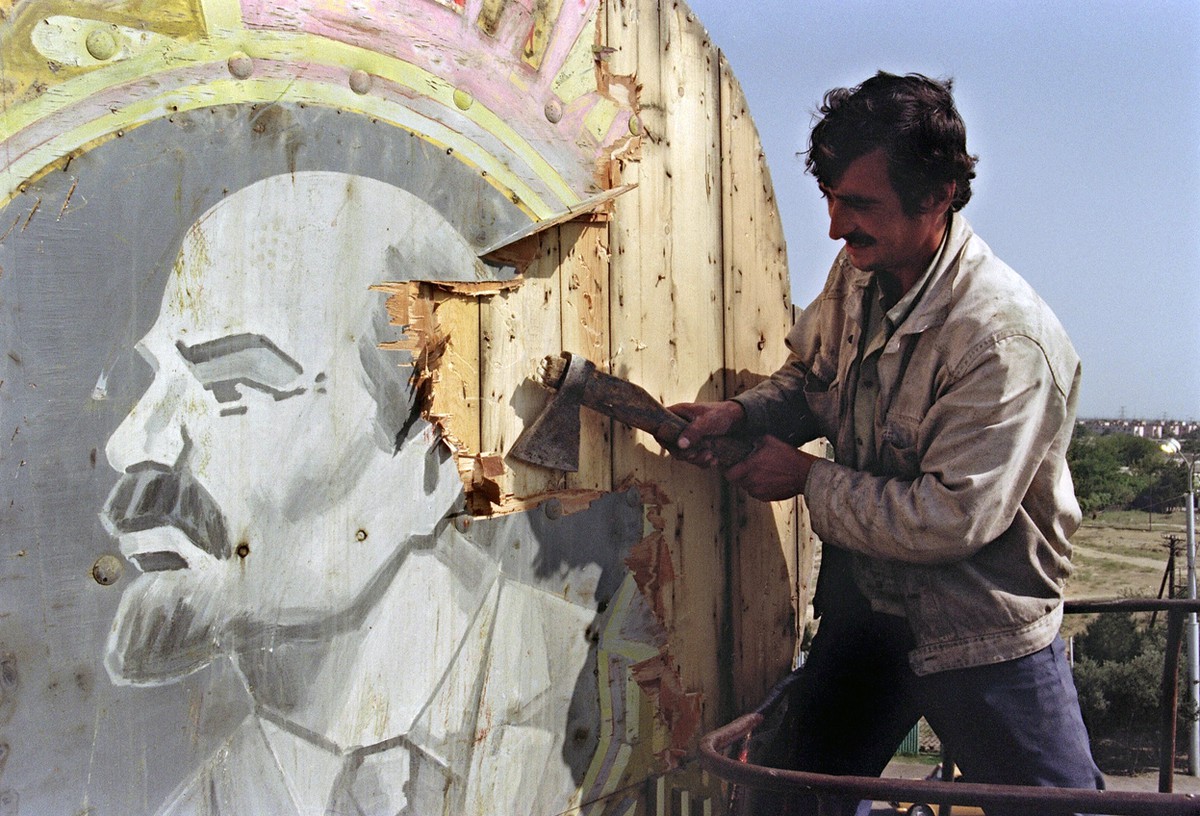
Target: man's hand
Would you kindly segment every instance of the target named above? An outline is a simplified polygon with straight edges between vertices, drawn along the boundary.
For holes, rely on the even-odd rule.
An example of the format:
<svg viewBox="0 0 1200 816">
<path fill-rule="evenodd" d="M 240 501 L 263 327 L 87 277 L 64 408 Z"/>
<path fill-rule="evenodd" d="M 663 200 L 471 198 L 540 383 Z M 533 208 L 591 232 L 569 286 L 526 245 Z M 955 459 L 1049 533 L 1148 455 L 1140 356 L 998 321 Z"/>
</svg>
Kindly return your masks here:
<svg viewBox="0 0 1200 816">
<path fill-rule="evenodd" d="M 704 438 L 726 436 L 745 418 L 745 411 L 739 403 L 728 400 L 721 402 L 695 403 L 682 403 L 669 406 L 669 410 L 690 422 L 674 440 L 656 436 L 657 440 L 670 450 L 673 456 L 705 468 L 717 465 L 717 458 L 703 443 Z"/>
<path fill-rule="evenodd" d="M 775 437 L 765 435 L 756 441 L 754 451 L 745 459 L 725 471 L 724 477 L 760 501 L 781 501 L 803 494 L 811 464 L 817 457 L 804 453 Z M 658 441 L 670 450 L 673 456 L 703 467 L 711 467 L 717 464 L 716 457 L 704 443 L 705 439 L 729 435 L 745 420 L 745 410 L 738 402 L 729 400 L 720 402 L 675 404 L 669 407 L 670 411 L 690 421 L 674 440 L 658 436 Z"/>
<path fill-rule="evenodd" d="M 725 472 L 725 479 L 740 487 L 753 497 L 762 501 L 781 501 L 803 494 L 811 464 L 819 458 L 802 452 L 776 437 L 768 436 L 759 439 L 752 454 Z"/>
</svg>

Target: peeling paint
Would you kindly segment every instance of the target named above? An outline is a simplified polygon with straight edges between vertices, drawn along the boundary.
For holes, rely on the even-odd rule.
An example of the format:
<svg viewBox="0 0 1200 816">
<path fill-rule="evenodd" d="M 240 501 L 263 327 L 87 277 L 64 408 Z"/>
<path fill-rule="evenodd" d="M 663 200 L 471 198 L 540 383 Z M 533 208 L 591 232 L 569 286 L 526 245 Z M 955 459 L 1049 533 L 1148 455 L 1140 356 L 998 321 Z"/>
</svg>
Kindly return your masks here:
<svg viewBox="0 0 1200 816">
<path fill-rule="evenodd" d="M 669 769 L 678 767 L 682 759 L 690 752 L 699 733 L 701 722 L 701 695 L 683 691 L 678 665 L 667 655 L 661 655 L 632 666 L 633 675 L 638 685 L 647 695 L 652 702 L 655 714 L 667 727 L 670 737 L 669 745 L 659 756 Z"/>
<path fill-rule="evenodd" d="M 507 471 L 502 456 L 492 454 L 490 455 L 477 455 L 470 458 L 473 466 L 470 472 L 471 476 L 468 492 L 468 505 L 475 515 L 489 515 L 497 508 L 503 507 L 508 496 L 501 485 L 500 478 Z"/>
<path fill-rule="evenodd" d="M 508 5 L 508 0 L 483 0 L 477 23 L 480 30 L 490 37 L 495 37 L 498 33 L 501 17 Z"/>
<path fill-rule="evenodd" d="M 669 740 L 659 757 L 668 767 L 675 768 L 693 747 L 699 735 L 702 712 L 702 695 L 685 691 L 677 662 L 664 638 L 659 655 L 640 661 L 632 667 L 632 674 L 638 685 L 651 701 L 655 716 L 667 729 Z M 631 551 L 626 561 L 636 584 L 659 622 L 666 629 L 669 618 L 669 597 L 675 578 L 672 556 L 665 534 L 664 510 L 671 502 L 669 496 L 657 484 L 631 483 L 624 485 L 625 490 L 636 489 L 643 502 L 646 534 Z"/>
<path fill-rule="evenodd" d="M 408 352 L 411 356 L 411 383 L 415 391 L 421 415 L 439 430 L 442 440 L 456 458 L 471 512 L 476 515 L 490 515 L 496 512 L 515 512 L 536 506 L 536 502 L 514 502 L 502 485 L 502 477 L 508 470 L 501 455 L 484 454 L 463 443 L 455 428 L 456 420 L 470 420 L 432 411 L 435 390 L 442 379 L 442 368 L 449 361 L 446 354 L 452 339 L 441 327 L 438 317 L 438 293 L 455 298 L 474 299 L 485 298 L 516 289 L 523 283 L 520 278 L 509 281 L 495 281 L 472 283 L 446 282 L 397 282 L 381 284 L 372 288 L 387 295 L 386 307 L 392 324 L 402 329 L 403 335 L 399 340 L 381 344 L 382 349 Z"/>
<path fill-rule="evenodd" d="M 535 69 L 540 68 L 549 43 L 554 24 L 558 17 L 562 6 L 562 0 L 534 0 L 530 28 L 522 50 L 522 58 L 525 63 Z"/>
</svg>

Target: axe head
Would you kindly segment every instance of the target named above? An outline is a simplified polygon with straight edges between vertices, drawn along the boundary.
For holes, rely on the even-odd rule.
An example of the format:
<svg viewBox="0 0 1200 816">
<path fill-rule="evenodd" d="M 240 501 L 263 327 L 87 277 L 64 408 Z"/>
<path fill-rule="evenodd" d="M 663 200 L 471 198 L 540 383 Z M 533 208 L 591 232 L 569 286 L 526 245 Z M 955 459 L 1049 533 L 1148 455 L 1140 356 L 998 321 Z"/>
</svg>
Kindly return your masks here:
<svg viewBox="0 0 1200 816">
<path fill-rule="evenodd" d="M 527 426 L 509 452 L 509 456 L 525 462 L 553 469 L 571 472 L 577 472 L 580 435 L 580 412 L 584 387 L 595 365 L 581 356 L 563 352 L 561 356 L 547 356 L 541 367 L 540 374 L 542 384 L 554 392 L 539 416 Z"/>
</svg>

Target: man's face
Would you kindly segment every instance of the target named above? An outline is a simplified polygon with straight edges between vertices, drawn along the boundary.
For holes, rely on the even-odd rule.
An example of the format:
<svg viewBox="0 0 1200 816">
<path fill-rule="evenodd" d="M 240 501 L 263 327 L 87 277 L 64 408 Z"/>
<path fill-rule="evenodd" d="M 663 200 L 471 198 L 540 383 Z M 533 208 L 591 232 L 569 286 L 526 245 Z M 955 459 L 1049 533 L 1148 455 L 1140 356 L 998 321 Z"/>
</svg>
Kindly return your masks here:
<svg viewBox="0 0 1200 816">
<path fill-rule="evenodd" d="M 446 507 L 421 507 L 426 445 L 410 445 L 394 457 L 376 422 L 377 408 L 361 359 L 367 331 L 381 297 L 355 269 L 368 262 L 338 242 L 360 230 L 345 207 L 338 228 L 313 229 L 306 202 L 285 197 L 232 200 L 190 232 L 164 293 L 160 315 L 136 348 L 155 373 L 151 385 L 107 442 L 107 460 L 122 476 L 103 514 L 124 555 L 143 571 L 124 593 L 109 644 L 109 669 L 119 680 L 148 683 L 177 678 L 208 663 L 216 653 L 268 648 L 287 631 L 329 635 L 319 628 L 347 611 L 411 535 L 427 532 L 433 521 L 416 519 L 422 509 L 437 520 Z"/>
<path fill-rule="evenodd" d="M 888 275 L 907 287 L 917 280 L 927 267 L 941 242 L 946 223 L 946 207 L 939 205 L 911 216 L 906 214 L 889 178 L 886 155 L 881 148 L 852 161 L 837 182 L 823 187 L 822 192 L 827 201 L 830 220 L 829 236 L 836 241 L 844 241 L 849 260 L 858 269 Z"/>
</svg>

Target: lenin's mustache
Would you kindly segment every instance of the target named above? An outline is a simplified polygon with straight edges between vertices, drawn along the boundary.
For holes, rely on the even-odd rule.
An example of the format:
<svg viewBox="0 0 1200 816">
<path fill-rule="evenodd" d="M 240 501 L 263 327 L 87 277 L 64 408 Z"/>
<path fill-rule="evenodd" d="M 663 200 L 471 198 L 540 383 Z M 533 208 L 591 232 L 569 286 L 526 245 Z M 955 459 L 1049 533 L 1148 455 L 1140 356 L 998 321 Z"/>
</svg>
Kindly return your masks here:
<svg viewBox="0 0 1200 816">
<path fill-rule="evenodd" d="M 226 559 L 231 557 L 232 551 L 222 514 L 211 494 L 187 472 L 150 462 L 146 462 L 130 467 L 113 488 L 101 512 L 102 520 L 114 535 L 130 533 L 162 527 L 173 527 L 181 531 L 199 548 L 217 558 Z"/>
</svg>

